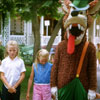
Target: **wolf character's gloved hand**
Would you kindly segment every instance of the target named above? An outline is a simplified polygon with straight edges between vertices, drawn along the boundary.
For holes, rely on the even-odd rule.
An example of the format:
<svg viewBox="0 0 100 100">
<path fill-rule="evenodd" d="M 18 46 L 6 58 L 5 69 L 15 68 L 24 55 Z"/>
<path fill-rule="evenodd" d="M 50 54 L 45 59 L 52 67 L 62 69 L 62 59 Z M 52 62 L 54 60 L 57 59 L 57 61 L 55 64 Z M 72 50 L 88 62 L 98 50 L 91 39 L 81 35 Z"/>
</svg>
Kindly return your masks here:
<svg viewBox="0 0 100 100">
<path fill-rule="evenodd" d="M 88 90 L 88 100 L 94 100 L 96 97 L 96 92 L 92 90 Z"/>
<path fill-rule="evenodd" d="M 58 91 L 57 87 L 52 87 L 51 90 L 51 94 L 52 94 L 54 99 L 57 100 L 58 100 L 58 95 L 57 91 Z"/>
</svg>

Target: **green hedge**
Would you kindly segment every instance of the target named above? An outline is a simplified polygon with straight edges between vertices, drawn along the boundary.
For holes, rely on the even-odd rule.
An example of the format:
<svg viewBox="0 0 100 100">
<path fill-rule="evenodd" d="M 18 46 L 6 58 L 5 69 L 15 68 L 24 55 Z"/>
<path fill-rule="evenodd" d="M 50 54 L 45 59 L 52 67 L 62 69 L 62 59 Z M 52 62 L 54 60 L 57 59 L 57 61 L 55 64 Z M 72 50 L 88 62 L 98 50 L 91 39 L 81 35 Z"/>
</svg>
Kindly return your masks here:
<svg viewBox="0 0 100 100">
<path fill-rule="evenodd" d="M 28 65 L 32 65 L 33 61 L 33 45 L 25 46 L 26 45 L 21 45 L 20 48 L 20 55 L 22 59 L 23 59 L 25 64 Z"/>
<path fill-rule="evenodd" d="M 28 65 L 32 65 L 33 61 L 33 55 L 28 54 L 24 54 L 26 55 L 22 54 L 24 53 L 22 48 L 26 46 L 25 45 L 21 45 L 19 46 L 20 50 L 20 53 L 19 54 L 22 59 L 23 59 L 25 64 Z M 4 58 L 5 47 L 1 45 L 0 46 L 0 60 L 3 60 Z M 27 53 L 27 51 L 25 52 Z M 29 51 L 29 50 L 28 49 L 28 51 Z"/>
<path fill-rule="evenodd" d="M 4 53 L 5 47 L 1 45 L 0 48 L 0 59 L 1 61 L 4 57 Z"/>
</svg>

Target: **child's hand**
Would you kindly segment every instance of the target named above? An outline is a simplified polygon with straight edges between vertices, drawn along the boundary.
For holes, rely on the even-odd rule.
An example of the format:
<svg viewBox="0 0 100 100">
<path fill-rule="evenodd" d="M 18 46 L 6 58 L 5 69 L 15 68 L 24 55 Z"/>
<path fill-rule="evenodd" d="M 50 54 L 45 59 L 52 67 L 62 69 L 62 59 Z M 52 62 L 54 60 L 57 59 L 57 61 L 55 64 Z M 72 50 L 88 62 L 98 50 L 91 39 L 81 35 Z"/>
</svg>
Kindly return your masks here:
<svg viewBox="0 0 100 100">
<path fill-rule="evenodd" d="M 100 94 L 98 93 L 96 93 L 96 99 L 100 99 Z"/>
<path fill-rule="evenodd" d="M 8 92 L 11 93 L 16 93 L 16 89 L 15 88 L 10 86 L 8 89 Z"/>
<path fill-rule="evenodd" d="M 26 98 L 26 100 L 29 100 L 29 96 L 30 98 L 29 93 L 27 93 Z"/>
</svg>

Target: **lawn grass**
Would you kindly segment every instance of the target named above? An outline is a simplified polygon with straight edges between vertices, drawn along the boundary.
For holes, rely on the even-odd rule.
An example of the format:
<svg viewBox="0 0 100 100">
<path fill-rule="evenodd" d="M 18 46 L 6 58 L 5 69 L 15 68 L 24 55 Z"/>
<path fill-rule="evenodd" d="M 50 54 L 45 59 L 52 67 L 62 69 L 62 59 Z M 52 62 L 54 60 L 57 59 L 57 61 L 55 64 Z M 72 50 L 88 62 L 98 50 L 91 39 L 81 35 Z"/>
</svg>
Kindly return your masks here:
<svg viewBox="0 0 100 100">
<path fill-rule="evenodd" d="M 22 83 L 21 86 L 21 97 L 20 95 L 21 99 L 21 100 L 25 100 L 26 96 L 27 89 L 28 81 L 28 80 L 30 76 L 31 70 L 31 66 L 27 66 L 26 69 L 25 78 Z M 31 87 L 30 96 L 30 100 L 33 100 L 31 99 L 32 97 L 32 93 L 33 87 Z"/>
<path fill-rule="evenodd" d="M 20 98 L 22 98 L 19 100 L 26 100 L 26 96 L 27 88 L 28 81 L 31 71 L 31 66 L 27 66 L 26 69 L 25 75 L 25 79 L 23 81 L 21 85 L 21 94 Z M 30 96 L 30 100 L 32 100 L 32 93 L 33 87 L 31 87 Z M 2 81 L 0 79 L 0 92 L 2 88 Z"/>
</svg>

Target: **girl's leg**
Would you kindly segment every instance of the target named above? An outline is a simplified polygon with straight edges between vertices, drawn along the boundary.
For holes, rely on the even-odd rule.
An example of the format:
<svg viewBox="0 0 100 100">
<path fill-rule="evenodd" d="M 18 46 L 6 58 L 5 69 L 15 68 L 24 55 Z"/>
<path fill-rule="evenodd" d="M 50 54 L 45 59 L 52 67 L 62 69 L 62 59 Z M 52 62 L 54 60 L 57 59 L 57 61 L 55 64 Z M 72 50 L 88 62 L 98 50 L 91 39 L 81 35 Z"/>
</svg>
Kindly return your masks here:
<svg viewBox="0 0 100 100">
<path fill-rule="evenodd" d="M 42 89 L 43 100 L 51 100 L 51 90 L 50 85 L 44 85 L 43 84 Z"/>
<path fill-rule="evenodd" d="M 39 85 L 34 84 L 33 91 L 33 100 L 44 100 L 42 99 L 41 86 Z"/>
</svg>

